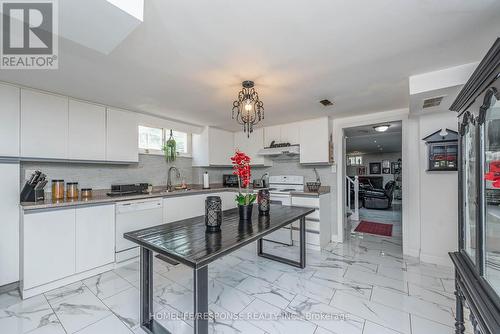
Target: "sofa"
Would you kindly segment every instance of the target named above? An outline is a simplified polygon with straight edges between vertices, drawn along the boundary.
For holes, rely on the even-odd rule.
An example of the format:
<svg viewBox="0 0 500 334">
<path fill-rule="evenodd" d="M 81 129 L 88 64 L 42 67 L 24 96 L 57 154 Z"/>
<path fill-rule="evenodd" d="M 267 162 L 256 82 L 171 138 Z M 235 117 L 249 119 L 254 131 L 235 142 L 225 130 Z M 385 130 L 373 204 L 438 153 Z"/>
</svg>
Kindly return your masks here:
<svg viewBox="0 0 500 334">
<path fill-rule="evenodd" d="M 368 209 L 388 209 L 392 206 L 393 193 L 396 185 L 395 181 L 390 181 L 386 183 L 383 189 L 378 189 L 374 188 L 370 189 L 365 189 L 363 196 L 363 206 Z"/>
</svg>

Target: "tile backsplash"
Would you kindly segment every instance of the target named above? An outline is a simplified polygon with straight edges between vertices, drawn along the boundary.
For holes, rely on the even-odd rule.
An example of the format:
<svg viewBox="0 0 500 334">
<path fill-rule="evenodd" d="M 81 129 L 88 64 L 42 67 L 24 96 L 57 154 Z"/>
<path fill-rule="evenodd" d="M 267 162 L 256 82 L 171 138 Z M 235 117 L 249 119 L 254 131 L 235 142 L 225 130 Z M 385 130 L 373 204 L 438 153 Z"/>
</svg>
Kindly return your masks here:
<svg viewBox="0 0 500 334">
<path fill-rule="evenodd" d="M 166 185 L 167 172 L 171 164 L 167 164 L 161 155 L 141 155 L 139 157 L 139 163 L 129 165 L 56 162 L 22 162 L 21 167 L 22 185 L 25 179 L 33 170 L 40 170 L 47 175 L 48 179 L 62 179 L 66 182 L 78 182 L 80 188 L 109 189 L 111 184 L 146 182 L 155 185 Z M 252 178 L 259 178 L 266 172 L 272 175 L 301 175 L 305 177 L 305 181 L 312 181 L 316 179 L 312 166 L 305 166 L 300 164 L 298 158 L 288 158 L 274 160 L 273 167 L 256 167 L 252 169 Z M 208 168 L 192 167 L 192 159 L 179 156 L 174 165 L 181 171 L 181 176 L 188 183 L 201 184 L 204 171 L 209 173 L 211 183 L 222 183 L 222 175 L 232 173 L 231 168 Z M 323 185 L 334 186 L 335 174 L 331 173 L 331 166 L 315 166 L 321 178 Z M 174 184 L 182 181 L 173 179 Z"/>
</svg>

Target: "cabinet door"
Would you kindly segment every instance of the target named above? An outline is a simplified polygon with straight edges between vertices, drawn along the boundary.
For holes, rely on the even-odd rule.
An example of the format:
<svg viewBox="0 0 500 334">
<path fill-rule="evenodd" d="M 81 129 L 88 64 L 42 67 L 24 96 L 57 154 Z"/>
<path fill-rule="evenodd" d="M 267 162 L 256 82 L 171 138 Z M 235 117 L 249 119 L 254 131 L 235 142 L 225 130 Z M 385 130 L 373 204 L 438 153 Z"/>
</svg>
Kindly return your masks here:
<svg viewBox="0 0 500 334">
<path fill-rule="evenodd" d="M 0 156 L 11 157 L 19 157 L 19 138 L 20 124 L 19 120 L 20 116 L 20 89 L 16 87 L 2 84 L 0 84 L 0 142 Z"/>
<path fill-rule="evenodd" d="M 247 154 L 251 159 L 251 165 L 263 165 L 265 162 L 264 157 L 257 154 L 264 146 L 264 128 L 253 129 L 255 130 L 250 134 L 250 138 L 244 131 L 234 133 L 235 143 L 235 150 L 237 149 Z"/>
<path fill-rule="evenodd" d="M 462 155 L 464 175 L 463 176 L 463 194 L 464 201 L 463 206 L 463 210 L 465 230 L 465 251 L 469 254 L 471 261 L 476 262 L 476 249 L 477 227 L 476 223 L 477 213 L 477 193 L 476 170 L 476 164 L 477 164 L 475 144 L 477 139 L 476 132 L 476 125 L 470 122 L 466 127 L 465 133 L 463 139 L 463 150 Z"/>
<path fill-rule="evenodd" d="M 101 161 L 106 159 L 106 111 L 105 107 L 79 101 L 69 100 L 69 125 L 68 158 L 80 160 L 94 160 Z"/>
<path fill-rule="evenodd" d="M 272 141 L 275 141 L 277 143 L 281 142 L 281 125 L 276 125 L 278 126 L 273 126 L 265 127 L 264 130 L 264 145 L 265 147 L 269 147 Z"/>
<path fill-rule="evenodd" d="M 107 129 L 106 152 L 106 160 L 110 161 L 125 162 L 138 162 L 138 155 L 139 151 L 138 146 L 138 122 L 135 114 L 127 111 L 107 108 Z"/>
<path fill-rule="evenodd" d="M 0 228 L 0 286 L 14 282 L 19 280 L 19 196 L 20 174 L 20 165 L 17 163 L 4 163 L 0 165 L 0 173 L 2 176 L 0 179 L 0 195 L 1 199 L 0 204 L 1 219 Z"/>
<path fill-rule="evenodd" d="M 21 153 L 22 157 L 61 159 L 67 158 L 68 128 L 68 99 L 64 97 L 25 89 L 21 89 Z"/>
<path fill-rule="evenodd" d="M 300 138 L 299 134 L 300 130 L 299 127 L 299 123 L 288 123 L 290 124 L 286 124 L 282 125 L 281 130 L 281 141 L 289 143 L 293 145 L 295 144 L 299 144 L 299 138 Z"/>
<path fill-rule="evenodd" d="M 485 113 L 485 124 L 482 126 L 484 147 L 483 157 L 484 165 L 482 169 L 482 178 L 484 180 L 484 188 L 483 200 L 485 225 L 483 229 L 484 241 L 484 261 L 485 265 L 484 274 L 486 279 L 497 294 L 500 294 L 500 193 L 500 109 L 500 100 L 497 100 L 493 94 L 489 103 L 490 106 Z"/>
<path fill-rule="evenodd" d="M 222 209 L 223 211 L 235 208 L 237 207 L 237 203 L 236 203 L 235 199 L 237 192 L 223 192 L 219 193 L 209 194 L 212 196 L 217 196 L 221 197 L 222 205 Z"/>
<path fill-rule="evenodd" d="M 329 163 L 329 132 L 328 117 L 304 121 L 300 123 L 300 163 L 306 163 L 310 164 L 319 163 Z"/>
<path fill-rule="evenodd" d="M 205 199 L 207 195 L 203 194 L 204 195 L 192 195 L 176 197 L 166 198 L 164 199 L 163 206 L 164 213 L 163 214 L 163 219 L 165 223 L 169 223 L 188 218 L 204 215 L 205 209 Z"/>
<path fill-rule="evenodd" d="M 233 133 L 231 132 L 214 128 L 209 128 L 209 161 L 210 165 L 221 166 L 227 166 L 232 164 L 230 158 L 234 153 L 234 142 Z"/>
<path fill-rule="evenodd" d="M 64 210 L 48 211 L 25 214 L 23 225 L 23 288 L 27 289 L 69 276 L 75 273 L 75 209 L 66 209 Z"/>
<path fill-rule="evenodd" d="M 101 206 L 76 208 L 76 273 L 81 272 L 105 265 L 114 262 L 115 248 L 115 210 L 114 205 L 105 205 Z"/>
</svg>

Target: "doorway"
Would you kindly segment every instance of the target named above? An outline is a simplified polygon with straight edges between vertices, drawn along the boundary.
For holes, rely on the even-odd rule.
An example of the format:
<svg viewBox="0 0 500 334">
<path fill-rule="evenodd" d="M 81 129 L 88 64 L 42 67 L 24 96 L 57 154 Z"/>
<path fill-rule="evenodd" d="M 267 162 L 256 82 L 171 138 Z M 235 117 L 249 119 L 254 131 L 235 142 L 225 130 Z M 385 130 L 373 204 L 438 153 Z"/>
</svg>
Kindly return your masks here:
<svg viewBox="0 0 500 334">
<path fill-rule="evenodd" d="M 376 123 L 344 128 L 344 163 L 343 170 L 345 178 L 344 207 L 345 215 L 344 235 L 348 238 L 370 238 L 374 240 L 378 238 L 384 238 L 390 240 L 397 245 L 402 246 L 402 214 L 403 186 L 402 169 L 403 165 L 402 144 L 402 121 L 390 121 L 392 122 Z"/>
</svg>

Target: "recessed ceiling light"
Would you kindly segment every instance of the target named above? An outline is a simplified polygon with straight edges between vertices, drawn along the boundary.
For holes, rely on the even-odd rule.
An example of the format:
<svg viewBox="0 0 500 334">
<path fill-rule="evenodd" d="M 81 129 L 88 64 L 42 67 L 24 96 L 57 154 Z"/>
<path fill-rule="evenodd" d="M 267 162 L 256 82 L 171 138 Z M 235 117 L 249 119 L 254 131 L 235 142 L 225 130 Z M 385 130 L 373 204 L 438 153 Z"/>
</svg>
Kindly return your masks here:
<svg viewBox="0 0 500 334">
<path fill-rule="evenodd" d="M 374 140 L 374 144 L 375 143 L 378 141 Z"/>
<path fill-rule="evenodd" d="M 374 126 L 373 129 L 378 132 L 383 132 L 387 131 L 387 129 L 391 126 L 387 124 L 384 125 L 382 125 Z"/>
</svg>

